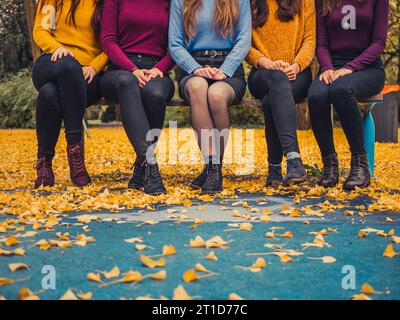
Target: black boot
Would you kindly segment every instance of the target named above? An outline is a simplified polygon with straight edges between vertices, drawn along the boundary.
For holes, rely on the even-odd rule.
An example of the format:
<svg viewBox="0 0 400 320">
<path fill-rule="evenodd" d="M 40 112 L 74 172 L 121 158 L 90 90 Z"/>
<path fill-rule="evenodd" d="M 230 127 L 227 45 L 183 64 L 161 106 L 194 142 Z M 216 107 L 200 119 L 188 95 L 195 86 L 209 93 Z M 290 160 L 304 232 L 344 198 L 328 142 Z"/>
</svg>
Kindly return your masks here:
<svg viewBox="0 0 400 320">
<path fill-rule="evenodd" d="M 268 173 L 266 182 L 266 186 L 269 187 L 277 187 L 281 184 L 283 179 L 282 174 L 282 170 L 281 165 L 273 165 L 269 164 L 268 169 Z"/>
<path fill-rule="evenodd" d="M 286 186 L 303 183 L 307 180 L 307 174 L 302 162 L 303 161 L 299 158 L 295 158 L 287 161 L 287 173 L 285 177 L 283 179 L 283 184 Z"/>
<path fill-rule="evenodd" d="M 353 191 L 356 187 L 361 188 L 365 188 L 369 186 L 371 178 L 370 175 L 367 156 L 366 154 L 353 154 L 351 161 L 351 169 L 349 175 L 343 185 L 343 189 L 347 191 Z"/>
<path fill-rule="evenodd" d="M 145 167 L 144 168 L 145 157 L 137 157 L 135 162 L 134 165 L 134 170 L 131 178 L 128 184 L 128 189 L 134 189 L 139 190 L 143 188 L 144 187 Z"/>
<path fill-rule="evenodd" d="M 145 170 L 144 183 L 144 191 L 146 194 L 153 195 L 159 195 L 166 192 L 166 190 L 163 184 L 160 172 L 159 171 L 158 165 L 154 157 L 153 159 L 149 160 L 150 161 L 145 160 L 144 165 Z"/>
<path fill-rule="evenodd" d="M 201 189 L 207 177 L 208 166 L 210 165 L 206 164 L 203 169 L 203 170 L 191 183 L 191 188 L 196 189 Z"/>
<path fill-rule="evenodd" d="M 323 157 L 323 168 L 322 177 L 318 180 L 318 185 L 326 188 L 333 187 L 337 185 L 339 180 L 339 167 L 337 155 L 336 153 L 325 157 Z"/>
<path fill-rule="evenodd" d="M 223 180 L 222 175 L 222 165 L 220 164 L 209 164 L 207 170 L 207 176 L 205 181 L 201 188 L 202 192 L 202 194 L 212 194 L 217 193 L 222 191 Z"/>
</svg>

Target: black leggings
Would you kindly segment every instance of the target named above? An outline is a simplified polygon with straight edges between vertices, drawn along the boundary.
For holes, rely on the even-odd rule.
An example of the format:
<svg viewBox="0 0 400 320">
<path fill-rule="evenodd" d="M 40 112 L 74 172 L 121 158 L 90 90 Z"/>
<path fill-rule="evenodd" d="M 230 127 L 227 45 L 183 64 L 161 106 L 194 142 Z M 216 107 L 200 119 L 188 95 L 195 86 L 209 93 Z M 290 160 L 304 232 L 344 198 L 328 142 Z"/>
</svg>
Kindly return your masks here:
<svg viewBox="0 0 400 320">
<path fill-rule="evenodd" d="M 312 80 L 311 68 L 307 68 L 297 76 L 296 81 L 289 81 L 288 77 L 281 71 L 261 69 L 261 70 L 252 69 L 248 80 L 250 93 L 256 98 L 262 100 L 262 104 L 264 115 L 266 136 L 268 151 L 268 162 L 272 164 L 281 164 L 283 155 L 287 155 L 290 151 L 299 153 L 299 148 L 296 129 L 296 110 L 295 105 L 302 102 L 306 99 L 308 90 Z"/>
<path fill-rule="evenodd" d="M 357 103 L 357 99 L 362 99 L 380 93 L 384 86 L 385 80 L 385 73 L 380 59 L 368 68 L 337 79 L 333 84 L 328 85 L 319 80 L 319 73 L 310 88 L 308 97 L 311 122 L 313 131 L 323 157 L 325 157 L 335 153 L 332 122 L 331 117 L 331 105 L 332 103 L 337 113 L 351 150 L 352 154 L 365 154 L 364 141 L 363 124 L 360 110 Z M 341 68 L 349 59 L 343 58 L 333 60 L 335 68 Z"/>
<path fill-rule="evenodd" d="M 150 81 L 141 89 L 137 79 L 131 72 L 116 69 L 114 65 L 110 65 L 110 71 L 106 72 L 101 81 L 101 90 L 104 97 L 109 101 L 120 104 L 122 122 L 126 133 L 138 157 L 144 156 L 149 148 L 157 139 L 161 132 L 165 117 L 166 105 L 172 97 L 174 93 L 174 84 L 167 74 L 162 78 L 158 77 Z M 130 55 L 130 57 L 139 68 L 147 69 L 151 69 L 157 61 L 155 58 L 146 57 L 141 55 Z M 152 128 L 151 136 L 147 136 Z"/>
<path fill-rule="evenodd" d="M 87 84 L 83 77 L 82 68 L 78 61 L 69 56 L 62 58 L 55 62 L 51 62 L 51 55 L 42 55 L 34 64 L 32 72 L 32 77 L 34 85 L 39 92 L 36 104 L 36 126 L 38 145 L 38 157 L 53 157 L 55 152 L 55 148 L 61 129 L 62 120 L 64 120 L 65 131 L 68 144 L 73 145 L 79 143 L 82 139 L 82 120 L 84 116 L 85 108 L 91 105 L 100 99 L 100 94 L 99 85 L 101 74 L 95 77 L 91 84 Z"/>
</svg>

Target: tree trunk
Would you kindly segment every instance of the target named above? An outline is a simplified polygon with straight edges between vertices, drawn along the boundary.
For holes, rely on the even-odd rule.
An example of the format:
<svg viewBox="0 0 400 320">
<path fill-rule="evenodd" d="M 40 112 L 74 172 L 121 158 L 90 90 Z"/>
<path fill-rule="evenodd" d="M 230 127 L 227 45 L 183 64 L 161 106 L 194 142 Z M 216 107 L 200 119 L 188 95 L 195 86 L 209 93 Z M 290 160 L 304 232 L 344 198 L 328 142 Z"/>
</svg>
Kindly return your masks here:
<svg viewBox="0 0 400 320">
<path fill-rule="evenodd" d="M 36 1 L 32 0 L 24 0 L 24 6 L 28 29 L 30 40 L 32 55 L 33 59 L 36 60 L 41 54 L 41 52 L 39 48 L 35 43 L 33 39 L 32 34 L 35 19 L 36 7 Z"/>
</svg>

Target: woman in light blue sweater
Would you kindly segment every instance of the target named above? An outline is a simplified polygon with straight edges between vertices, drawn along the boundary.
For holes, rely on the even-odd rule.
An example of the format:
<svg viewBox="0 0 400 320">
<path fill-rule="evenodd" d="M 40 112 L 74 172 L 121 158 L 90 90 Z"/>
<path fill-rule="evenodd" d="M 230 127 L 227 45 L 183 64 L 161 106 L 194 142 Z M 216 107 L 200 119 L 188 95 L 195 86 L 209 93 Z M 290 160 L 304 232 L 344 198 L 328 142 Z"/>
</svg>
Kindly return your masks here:
<svg viewBox="0 0 400 320">
<path fill-rule="evenodd" d="M 191 183 L 192 188 L 201 189 L 203 193 L 214 193 L 222 191 L 222 160 L 229 133 L 230 122 L 228 110 L 228 106 L 241 102 L 246 90 L 246 85 L 242 63 L 250 48 L 252 23 L 250 5 L 249 0 L 172 0 L 169 33 L 169 44 L 171 56 L 184 72 L 179 82 L 179 92 L 181 97 L 190 103 L 192 123 L 205 163 L 205 167 L 202 173 Z"/>
</svg>

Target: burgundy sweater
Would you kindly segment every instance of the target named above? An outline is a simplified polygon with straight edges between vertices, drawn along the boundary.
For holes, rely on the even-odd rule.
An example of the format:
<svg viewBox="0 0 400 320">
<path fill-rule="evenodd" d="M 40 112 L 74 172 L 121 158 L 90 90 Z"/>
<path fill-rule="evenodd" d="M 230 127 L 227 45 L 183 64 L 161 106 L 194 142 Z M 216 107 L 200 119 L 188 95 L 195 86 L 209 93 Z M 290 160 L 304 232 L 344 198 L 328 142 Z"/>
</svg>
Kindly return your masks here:
<svg viewBox="0 0 400 320">
<path fill-rule="evenodd" d="M 121 69 L 131 72 L 137 67 L 127 56 L 126 53 L 135 53 L 146 54 L 156 56 L 162 59 L 154 66 L 165 73 L 172 69 L 175 64 L 168 52 L 169 0 L 105 0 L 102 17 L 101 26 L 101 42 L 104 51 L 112 62 Z"/>
<path fill-rule="evenodd" d="M 379 58 L 384 51 L 387 37 L 388 25 L 389 0 L 365 0 L 365 3 L 360 6 L 355 4 L 354 0 L 342 0 L 341 5 L 326 16 L 322 16 L 322 0 L 316 0 L 317 14 L 317 55 L 321 68 L 322 72 L 330 69 L 334 69 L 332 61 L 332 56 L 336 54 L 356 56 L 356 58 L 343 66 L 354 71 L 359 71 L 366 68 Z M 351 15 L 352 8 L 344 6 L 352 6 L 355 10 L 355 19 L 344 19 L 346 16 Z"/>
</svg>

